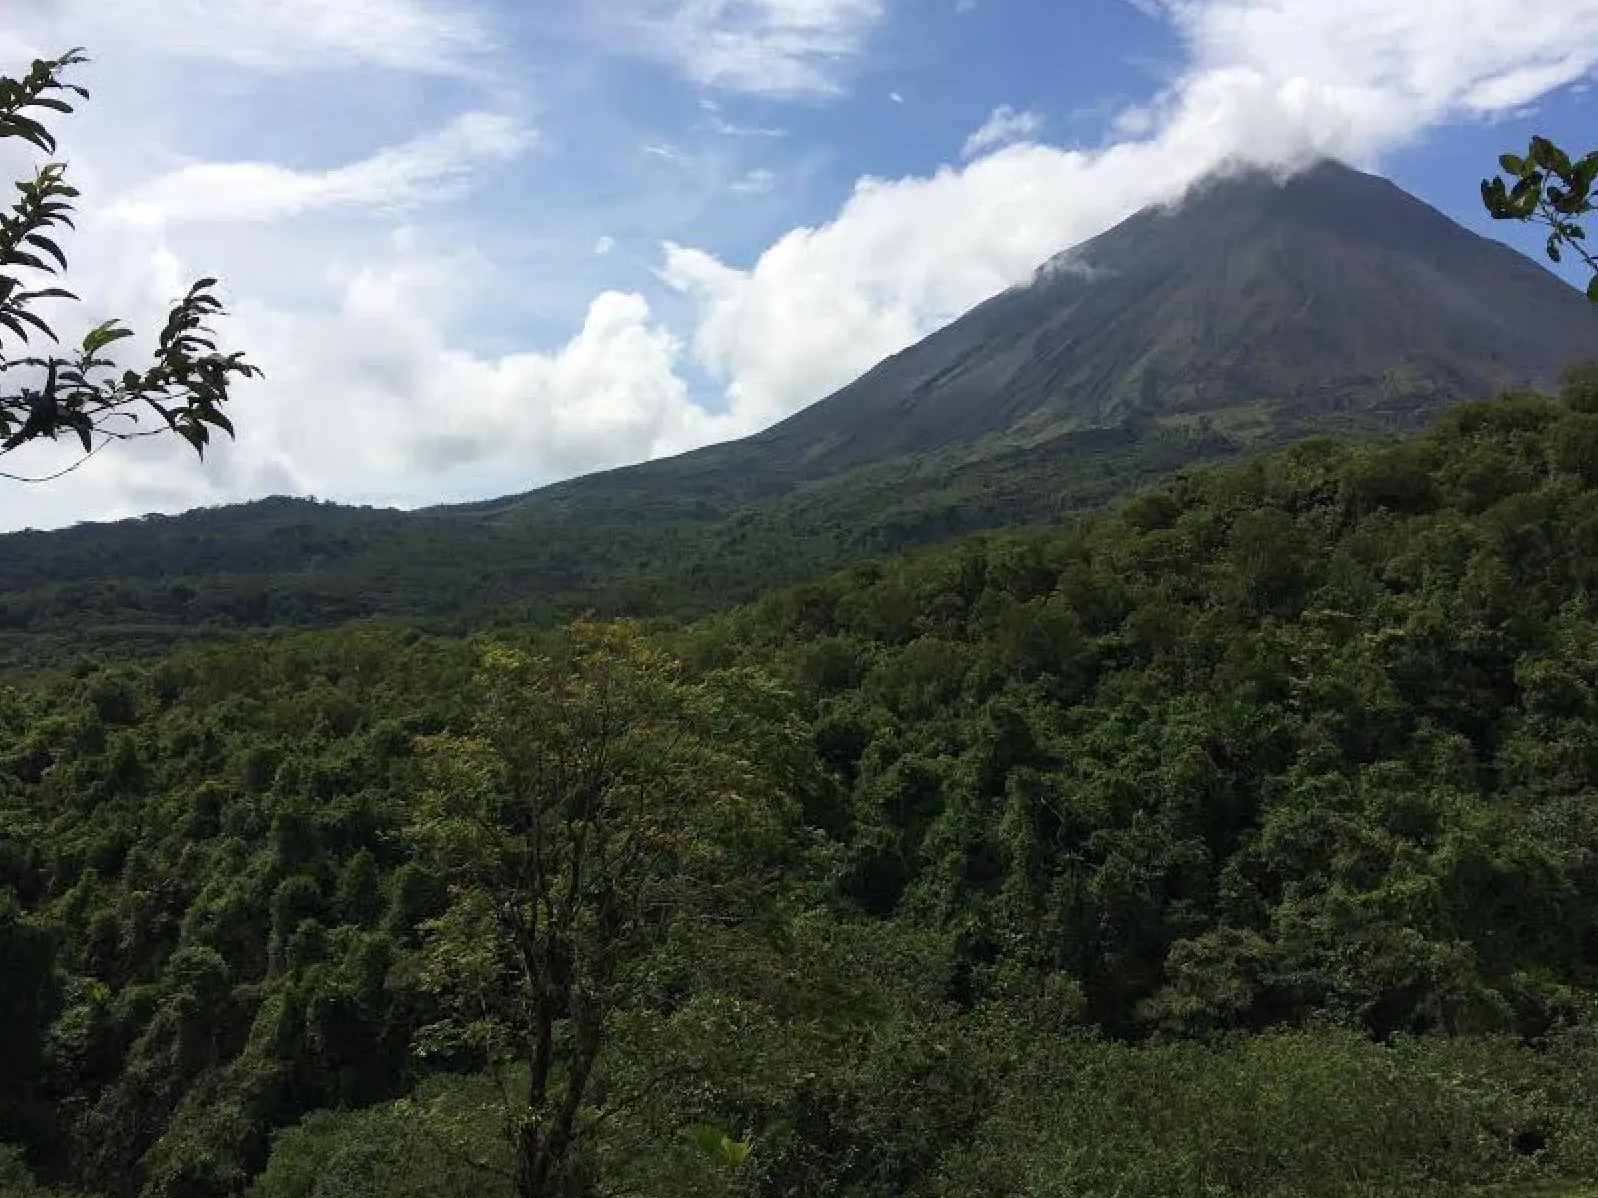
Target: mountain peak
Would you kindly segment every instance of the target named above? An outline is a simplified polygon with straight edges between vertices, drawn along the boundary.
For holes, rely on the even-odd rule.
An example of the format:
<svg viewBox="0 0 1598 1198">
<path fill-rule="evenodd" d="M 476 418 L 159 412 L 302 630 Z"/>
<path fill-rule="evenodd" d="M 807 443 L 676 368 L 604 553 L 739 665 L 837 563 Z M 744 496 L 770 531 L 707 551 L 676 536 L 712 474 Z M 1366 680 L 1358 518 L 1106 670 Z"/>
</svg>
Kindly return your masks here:
<svg viewBox="0 0 1598 1198">
<path fill-rule="evenodd" d="M 1229 165 L 1200 181 L 1173 203 L 1151 207 L 1042 265 L 1032 283 L 1006 292 L 756 440 L 784 455 L 834 472 L 904 454 L 1036 445 L 1084 431 L 1131 427 L 1217 427 L 1250 442 L 1324 431 L 1413 428 L 1449 403 L 1550 381 L 1570 358 L 1598 354 L 1598 321 L 1577 291 L 1523 255 L 1465 229 L 1383 178 L 1327 158 L 1291 173 Z"/>
<path fill-rule="evenodd" d="M 1374 202 L 1382 195 L 1408 196 L 1383 177 L 1366 174 L 1337 159 L 1322 158 L 1295 169 L 1268 167 L 1242 160 L 1224 162 L 1169 199 L 1146 206 L 1102 235 L 1057 253 L 1034 271 L 1033 281 L 1045 281 L 1057 275 L 1090 279 L 1105 267 L 1095 268 L 1089 259 L 1095 250 L 1113 249 L 1120 242 L 1147 236 L 1151 230 L 1174 221 L 1194 225 L 1234 221 L 1239 215 L 1258 218 L 1277 208 L 1294 208 L 1314 204 Z"/>
</svg>

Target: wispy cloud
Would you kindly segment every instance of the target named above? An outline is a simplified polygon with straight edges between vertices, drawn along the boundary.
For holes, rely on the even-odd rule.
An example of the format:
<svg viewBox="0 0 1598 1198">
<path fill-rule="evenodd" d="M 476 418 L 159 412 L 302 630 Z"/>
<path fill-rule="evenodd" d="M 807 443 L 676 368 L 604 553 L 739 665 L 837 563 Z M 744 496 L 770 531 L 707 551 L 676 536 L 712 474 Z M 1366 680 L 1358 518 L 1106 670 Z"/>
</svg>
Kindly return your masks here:
<svg viewBox="0 0 1598 1198">
<path fill-rule="evenodd" d="M 786 136 L 786 131 L 780 128 L 766 126 L 741 124 L 727 119 L 723 114 L 721 105 L 715 100 L 703 97 L 698 104 L 708 116 L 709 127 L 720 136 L 732 138 L 781 138 Z"/>
<path fill-rule="evenodd" d="M 638 25 L 646 31 L 646 44 L 675 64 L 697 83 L 730 91 L 789 98 L 824 96 L 837 93 L 864 49 L 868 36 L 884 15 L 884 0 L 671 0 L 666 7 L 654 3 L 636 17 Z"/>
<path fill-rule="evenodd" d="M 758 168 L 748 172 L 732 182 L 728 189 L 735 194 L 748 195 L 768 193 L 776 186 L 777 175 L 769 169 Z"/>
<path fill-rule="evenodd" d="M 532 142 L 532 133 L 512 118 L 486 111 L 463 114 L 439 132 L 378 153 L 364 160 L 320 172 L 295 170 L 271 163 L 213 163 L 192 165 L 152 180 L 110 204 L 112 218 L 146 223 L 223 222 L 257 222 L 279 220 L 322 209 L 373 208 L 396 211 L 456 193 L 482 162 L 513 157 Z"/>
<path fill-rule="evenodd" d="M 1019 111 L 1005 104 L 995 109 L 984 124 L 967 138 L 962 148 L 962 157 L 971 158 L 990 150 L 1016 142 L 1033 140 L 1043 131 L 1044 119 L 1040 114 L 1030 111 Z"/>
<path fill-rule="evenodd" d="M 79 42 L 91 30 L 96 43 L 158 56 L 208 59 L 258 71 L 294 73 L 362 64 L 423 73 L 464 73 L 492 42 L 483 14 L 463 3 L 438 0 L 114 0 L 56 0 L 20 17 L 24 24 L 57 41 L 65 33 Z"/>
</svg>

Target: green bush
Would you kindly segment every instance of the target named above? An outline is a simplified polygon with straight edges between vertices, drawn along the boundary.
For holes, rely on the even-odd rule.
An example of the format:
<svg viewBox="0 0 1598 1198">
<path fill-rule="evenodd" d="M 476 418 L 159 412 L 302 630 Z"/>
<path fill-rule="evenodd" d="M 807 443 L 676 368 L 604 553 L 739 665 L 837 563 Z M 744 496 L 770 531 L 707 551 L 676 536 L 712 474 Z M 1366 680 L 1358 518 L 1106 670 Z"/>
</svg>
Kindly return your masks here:
<svg viewBox="0 0 1598 1198">
<path fill-rule="evenodd" d="M 1588 1154 L 1597 1122 L 1589 1078 L 1585 1094 L 1574 1078 L 1592 1065 L 1589 1048 L 1566 1043 L 1546 1056 L 1508 1039 L 1406 1041 L 1383 1047 L 1349 1031 L 1326 1030 L 1261 1035 L 1214 1047 L 1187 1043 L 1140 1048 L 1079 1039 L 1037 1045 L 1028 1066 L 1011 1080 L 971 1147 L 952 1156 L 939 1180 L 939 1194 L 972 1198 L 1337 1198 L 1370 1195 L 1458 1195 L 1468 1187 L 1550 1177 L 1593 1177 L 1598 1158 Z"/>
</svg>

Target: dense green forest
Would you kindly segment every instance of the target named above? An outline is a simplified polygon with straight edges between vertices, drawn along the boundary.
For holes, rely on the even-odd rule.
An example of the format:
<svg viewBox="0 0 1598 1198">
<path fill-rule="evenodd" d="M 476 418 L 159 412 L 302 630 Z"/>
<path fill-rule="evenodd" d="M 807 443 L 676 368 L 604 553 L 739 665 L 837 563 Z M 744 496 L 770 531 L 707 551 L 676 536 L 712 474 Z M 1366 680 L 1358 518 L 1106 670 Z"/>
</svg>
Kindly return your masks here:
<svg viewBox="0 0 1598 1198">
<path fill-rule="evenodd" d="M 1560 401 L 1523 393 L 1455 410 L 1425 437 L 1364 449 L 1318 439 L 1245 464 L 1197 469 L 1108 512 L 1035 532 L 992 534 L 851 569 L 695 622 L 579 623 L 559 631 L 502 628 L 467 639 L 391 624 L 245 636 L 144 661 L 92 661 L 17 678 L 0 696 L 0 1003 L 8 1040 L 0 1075 L 0 1192 L 162 1198 L 652 1194 L 1181 1198 L 1220 1195 L 1457 1194 L 1470 1187 L 1598 1184 L 1598 391 L 1577 377 Z"/>
<path fill-rule="evenodd" d="M 944 454 L 805 485 L 792 494 L 762 495 L 750 479 L 705 479 L 695 455 L 651 464 L 639 478 L 624 470 L 490 503 L 412 512 L 354 507 L 283 497 L 169 516 L 0 535 L 0 671 L 34 668 L 89 652 L 154 657 L 171 648 L 243 630 L 332 627 L 359 618 L 400 616 L 442 633 L 494 624 L 545 624 L 586 611 L 637 617 L 705 615 L 872 556 L 996 527 L 1050 522 L 1167 478 L 1179 467 L 1238 453 L 1243 445 L 1220 436 L 1148 428 L 1119 428 L 1072 437 L 1047 447 L 966 461 Z"/>
</svg>

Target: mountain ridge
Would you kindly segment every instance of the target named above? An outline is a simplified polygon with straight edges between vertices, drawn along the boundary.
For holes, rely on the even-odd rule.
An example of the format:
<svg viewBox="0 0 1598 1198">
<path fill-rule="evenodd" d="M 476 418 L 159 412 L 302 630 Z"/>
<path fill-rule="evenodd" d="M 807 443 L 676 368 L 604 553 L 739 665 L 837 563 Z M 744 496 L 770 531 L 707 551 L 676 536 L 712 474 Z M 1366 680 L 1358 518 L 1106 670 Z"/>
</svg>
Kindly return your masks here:
<svg viewBox="0 0 1598 1198">
<path fill-rule="evenodd" d="M 1245 390 L 1311 394 L 1357 400 L 1387 378 L 1425 403 L 1433 391 L 1401 376 L 1404 368 L 1464 395 L 1549 381 L 1563 359 L 1594 344 L 1592 315 L 1579 293 L 1513 249 L 1464 229 L 1386 180 L 1325 161 L 1277 185 L 1265 172 L 1242 172 L 1203 180 L 1176 203 L 1147 209 L 1043 265 L 1043 282 L 1009 289 L 838 392 L 750 440 L 769 446 L 826 433 L 828 454 L 844 448 L 861 458 L 884 454 L 883 431 L 862 420 L 861 409 L 907 418 L 894 427 L 891 444 L 913 452 L 928 444 L 907 434 L 950 429 L 970 441 L 974 414 L 995 421 L 977 397 L 1005 392 L 1009 427 L 1041 439 L 1063 423 L 1068 430 L 1099 425 L 1150 399 L 1170 410 L 1170 387 L 1188 369 L 1208 385 L 1176 387 L 1176 402 L 1203 409 Z M 1315 312 L 1335 305 L 1340 287 L 1368 305 L 1373 279 L 1318 281 L 1310 270 L 1356 246 L 1365 253 L 1364 270 L 1382 274 L 1402 297 L 1365 312 Z M 1450 286 L 1450 274 L 1469 283 L 1488 276 L 1539 312 L 1534 321 L 1515 320 L 1473 288 Z M 1299 357 L 1293 365 L 1312 386 L 1280 387 L 1285 371 L 1246 360 L 1266 349 Z M 1339 377 L 1331 372 L 1337 356 L 1352 353 L 1374 365 Z M 1213 234 L 1184 253 L 1182 244 L 1197 225 Z M 1273 273 L 1287 288 L 1252 292 Z M 1262 253 L 1279 259 L 1277 272 L 1257 260 Z M 1342 328 L 1327 328 L 1326 314 L 1344 318 Z M 1446 337 L 1437 331 L 1439 312 L 1450 322 Z M 893 403 L 878 399 L 873 390 L 894 391 Z M 1398 341 L 1414 347 L 1405 353 L 1391 352 Z M 1037 344 L 1050 333 L 1059 339 L 1050 347 Z M 1363 347 L 1381 337 L 1379 354 Z"/>
<path fill-rule="evenodd" d="M 372 614 L 461 614 L 504 605 L 540 619 L 583 606 L 613 614 L 695 614 L 872 554 L 988 528 L 1044 523 L 1150 484 L 1185 466 L 1317 434 L 1370 438 L 1413 432 L 1453 403 L 1549 382 L 1568 359 L 1598 355 L 1598 317 L 1579 293 L 1525 255 L 1463 228 L 1386 180 L 1325 161 L 1281 182 L 1261 171 L 1238 171 L 1205 179 L 1174 203 L 1150 208 L 1041 264 L 1031 283 L 1007 289 L 808 408 L 751 437 L 491 500 L 412 510 L 265 504 L 0 538 L 0 629 L 17 638 L 45 628 L 82 640 L 107 622 L 156 637 L 210 627 L 327 623 Z"/>
</svg>

